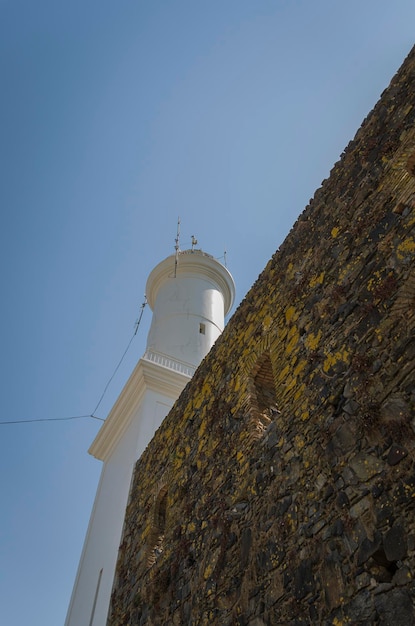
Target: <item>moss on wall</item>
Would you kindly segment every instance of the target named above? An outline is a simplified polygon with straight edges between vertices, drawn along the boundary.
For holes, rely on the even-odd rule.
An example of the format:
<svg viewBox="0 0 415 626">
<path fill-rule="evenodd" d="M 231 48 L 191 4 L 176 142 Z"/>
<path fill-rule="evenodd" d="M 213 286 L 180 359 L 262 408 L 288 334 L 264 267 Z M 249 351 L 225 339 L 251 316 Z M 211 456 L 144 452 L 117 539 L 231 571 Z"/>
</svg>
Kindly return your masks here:
<svg viewBox="0 0 415 626">
<path fill-rule="evenodd" d="M 411 166 L 415 152 L 415 48 L 286 238 L 256 282 L 137 463 L 114 586 L 109 625 L 146 624 L 241 625 L 294 624 L 414 624 L 415 566 L 415 420 L 415 178 Z"/>
</svg>

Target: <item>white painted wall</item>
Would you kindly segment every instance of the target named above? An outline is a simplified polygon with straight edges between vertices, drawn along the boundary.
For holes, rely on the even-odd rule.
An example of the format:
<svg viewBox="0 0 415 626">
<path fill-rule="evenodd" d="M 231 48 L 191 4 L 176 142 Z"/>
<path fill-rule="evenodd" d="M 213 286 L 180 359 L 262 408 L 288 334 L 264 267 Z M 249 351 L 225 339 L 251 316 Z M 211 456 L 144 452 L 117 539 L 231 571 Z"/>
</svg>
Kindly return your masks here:
<svg viewBox="0 0 415 626">
<path fill-rule="evenodd" d="M 167 399 L 164 395 L 147 390 L 128 428 L 119 443 L 104 464 L 91 516 L 66 622 L 67 626 L 90 626 L 105 625 L 107 616 L 116 563 L 134 464 L 141 455 L 148 443 L 170 409 L 174 399 Z M 94 609 L 95 595 L 99 578 L 100 582 Z"/>
<path fill-rule="evenodd" d="M 197 284 L 193 278 L 183 279 L 179 282 L 173 279 L 164 285 L 154 308 L 152 322 L 148 338 L 147 349 L 157 352 L 167 354 L 178 360 L 197 366 L 209 351 L 211 347 L 223 330 L 224 324 L 224 307 L 223 296 L 207 281 L 200 280 Z M 204 334 L 200 332 L 200 324 L 204 324 Z M 194 301 L 198 301 L 199 307 L 194 307 Z"/>
</svg>

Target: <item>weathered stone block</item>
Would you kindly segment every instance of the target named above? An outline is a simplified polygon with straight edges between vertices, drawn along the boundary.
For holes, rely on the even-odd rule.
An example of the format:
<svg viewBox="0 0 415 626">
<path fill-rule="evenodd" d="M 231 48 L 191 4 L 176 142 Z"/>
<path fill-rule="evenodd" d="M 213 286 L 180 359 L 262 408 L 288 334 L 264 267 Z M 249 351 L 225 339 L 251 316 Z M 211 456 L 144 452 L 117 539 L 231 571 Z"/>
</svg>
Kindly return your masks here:
<svg viewBox="0 0 415 626">
<path fill-rule="evenodd" d="M 375 605 L 379 620 L 380 626 L 408 626 L 415 623 L 415 613 L 411 597 L 408 592 L 400 589 L 392 589 L 389 593 L 376 596 L 375 601 Z"/>
<path fill-rule="evenodd" d="M 304 598 L 307 594 L 312 592 L 314 587 L 314 579 L 311 559 L 306 559 L 296 568 L 294 572 L 293 583 L 293 593 L 294 597 L 298 600 Z"/>
<path fill-rule="evenodd" d="M 386 533 L 383 539 L 383 544 L 386 556 L 389 561 L 403 560 L 407 553 L 407 540 L 404 528 L 400 524 L 396 524 Z"/>
<path fill-rule="evenodd" d="M 383 464 L 381 460 L 374 456 L 368 453 L 362 452 L 357 455 L 350 460 L 350 465 L 353 470 L 361 481 L 367 481 L 375 475 L 379 473 L 383 468 Z"/>
<path fill-rule="evenodd" d="M 387 459 L 388 464 L 392 466 L 396 465 L 403 459 L 407 456 L 407 451 L 403 446 L 399 446 L 395 444 L 393 444 L 390 449 L 388 454 Z"/>
</svg>

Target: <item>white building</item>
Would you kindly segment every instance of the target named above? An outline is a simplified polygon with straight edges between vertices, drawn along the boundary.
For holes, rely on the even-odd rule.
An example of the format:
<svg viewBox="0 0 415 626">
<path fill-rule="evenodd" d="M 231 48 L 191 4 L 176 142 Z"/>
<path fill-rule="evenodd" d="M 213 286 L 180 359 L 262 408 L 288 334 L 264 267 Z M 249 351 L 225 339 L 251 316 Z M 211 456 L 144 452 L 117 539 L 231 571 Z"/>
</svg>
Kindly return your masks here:
<svg viewBox="0 0 415 626">
<path fill-rule="evenodd" d="M 90 448 L 88 452 L 104 463 L 66 619 L 65 626 L 104 626 L 106 622 L 116 563 L 134 465 L 144 450 L 200 362 L 208 352 L 223 329 L 225 316 L 232 306 L 235 290 L 232 276 L 225 267 L 209 255 L 199 250 L 188 250 L 168 257 L 154 268 L 147 281 L 146 293 L 153 315 L 145 353 L 138 363 Z"/>
</svg>

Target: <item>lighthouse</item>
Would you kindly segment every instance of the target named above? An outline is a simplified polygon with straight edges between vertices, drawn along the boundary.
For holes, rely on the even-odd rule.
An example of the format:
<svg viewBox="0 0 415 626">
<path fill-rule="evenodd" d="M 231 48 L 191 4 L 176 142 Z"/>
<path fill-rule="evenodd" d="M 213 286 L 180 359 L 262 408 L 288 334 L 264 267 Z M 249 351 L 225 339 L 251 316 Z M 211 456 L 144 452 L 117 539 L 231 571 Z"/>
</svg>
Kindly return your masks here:
<svg viewBox="0 0 415 626">
<path fill-rule="evenodd" d="M 209 254 L 194 248 L 180 252 L 177 245 L 176 253 L 161 261 L 150 273 L 146 287 L 147 300 L 153 313 L 145 353 L 138 362 L 88 452 L 103 462 L 103 466 L 68 610 L 65 626 L 105 626 L 127 502 L 134 465 L 137 461 L 201 361 L 208 352 L 224 328 L 225 317 L 232 307 L 235 291 L 233 278 L 226 268 Z"/>
</svg>

